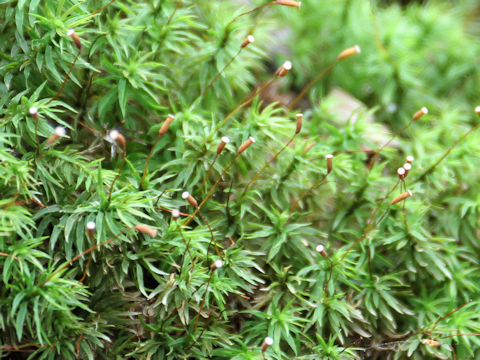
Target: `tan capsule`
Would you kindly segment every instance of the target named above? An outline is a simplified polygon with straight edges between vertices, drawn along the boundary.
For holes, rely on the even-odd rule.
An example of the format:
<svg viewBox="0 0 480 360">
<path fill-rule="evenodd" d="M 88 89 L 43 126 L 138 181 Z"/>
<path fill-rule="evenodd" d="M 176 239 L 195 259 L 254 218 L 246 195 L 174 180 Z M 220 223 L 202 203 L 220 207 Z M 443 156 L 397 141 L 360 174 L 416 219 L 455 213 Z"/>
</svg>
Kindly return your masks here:
<svg viewBox="0 0 480 360">
<path fill-rule="evenodd" d="M 73 40 L 75 44 L 79 51 L 80 49 L 81 51 L 82 45 L 79 37 L 76 33 L 74 29 L 70 29 L 67 31 L 67 35 L 71 37 Z"/>
<path fill-rule="evenodd" d="M 173 209 L 171 212 L 171 214 L 173 218 L 173 219 L 177 220 L 180 216 L 180 211 L 177 209 Z"/>
<path fill-rule="evenodd" d="M 223 261 L 221 260 L 217 260 L 213 262 L 211 266 L 211 270 L 213 271 L 222 267 L 223 265 Z"/>
<path fill-rule="evenodd" d="M 403 167 L 405 171 L 405 177 L 407 176 L 409 171 L 411 170 L 412 166 L 410 163 L 405 163 L 403 166 Z"/>
<path fill-rule="evenodd" d="M 157 235 L 158 231 L 155 229 L 154 229 L 147 225 L 143 224 L 139 224 L 134 227 L 135 229 L 136 230 L 142 233 L 144 233 L 150 235 L 151 237 L 155 237 Z"/>
<path fill-rule="evenodd" d="M 428 109 L 425 107 L 423 107 L 415 113 L 412 117 L 412 120 L 415 121 L 417 120 L 426 114 L 428 114 Z"/>
<path fill-rule="evenodd" d="M 406 157 L 406 162 L 410 164 L 414 161 L 414 157 L 410 155 Z"/>
<path fill-rule="evenodd" d="M 162 125 L 159 131 L 159 135 L 162 135 L 166 133 L 170 125 L 173 121 L 175 119 L 174 115 L 170 114 L 169 114 Z"/>
<path fill-rule="evenodd" d="M 217 154 L 220 154 L 228 143 L 230 142 L 230 139 L 228 137 L 224 136 L 221 139 L 221 141 L 218 146 L 217 149 Z"/>
<path fill-rule="evenodd" d="M 333 159 L 334 155 L 330 154 L 329 154 L 325 156 L 325 157 L 327 161 L 327 174 L 331 173 L 331 172 L 333 168 Z"/>
<path fill-rule="evenodd" d="M 409 190 L 399 195 L 392 200 L 391 205 L 392 205 L 399 202 L 404 200 L 413 195 L 411 191 Z"/>
<path fill-rule="evenodd" d="M 57 140 L 57 139 L 66 135 L 66 133 L 65 128 L 61 126 L 57 126 L 54 131 L 54 132 L 49 138 L 47 141 L 47 144 L 51 144 Z"/>
<path fill-rule="evenodd" d="M 322 255 L 323 257 L 328 258 L 328 256 L 323 245 L 322 246 L 321 244 L 316 247 L 316 251 Z"/>
<path fill-rule="evenodd" d="M 276 70 L 275 75 L 279 77 L 283 77 L 287 75 L 288 73 L 292 68 L 292 64 L 290 61 L 286 61 Z"/>
<path fill-rule="evenodd" d="M 400 179 L 403 180 L 405 177 L 406 170 L 402 167 L 397 169 L 397 173 Z"/>
<path fill-rule="evenodd" d="M 93 239 L 94 237 L 96 226 L 95 222 L 93 221 L 88 221 L 86 225 L 88 235 L 90 239 Z"/>
<path fill-rule="evenodd" d="M 264 340 L 261 347 L 261 351 L 264 352 L 272 345 L 273 345 L 273 338 L 267 336 Z"/>
<path fill-rule="evenodd" d="M 274 2 L 280 5 L 299 8 L 301 7 L 301 2 L 290 0 L 278 0 Z"/>
<path fill-rule="evenodd" d="M 246 150 L 250 145 L 256 142 L 254 138 L 250 136 L 244 143 L 242 143 L 238 149 L 238 154 L 240 154 Z"/>
<path fill-rule="evenodd" d="M 422 342 L 422 344 L 432 347 L 437 347 L 441 346 L 441 343 L 435 340 L 431 339 L 423 339 Z"/>
<path fill-rule="evenodd" d="M 297 134 L 301 131 L 302 127 L 302 125 L 303 113 L 297 113 L 296 116 L 297 120 L 296 125 L 296 129 L 295 133 Z"/>
<path fill-rule="evenodd" d="M 126 147 L 126 142 L 125 138 L 121 133 L 116 130 L 111 130 L 109 133 L 109 137 L 113 140 L 120 144 L 124 150 Z"/>
<path fill-rule="evenodd" d="M 242 43 L 241 46 L 241 48 L 244 48 L 255 41 L 255 39 L 253 35 L 248 35 Z"/>
<path fill-rule="evenodd" d="M 351 56 L 362 53 L 361 52 L 360 46 L 356 45 L 355 46 L 348 48 L 344 50 L 337 56 L 337 60 L 340 61 Z"/>
<path fill-rule="evenodd" d="M 39 118 L 38 111 L 37 107 L 33 106 L 29 108 L 29 112 L 30 116 L 31 116 L 36 120 L 40 119 Z"/>
<path fill-rule="evenodd" d="M 197 202 L 189 192 L 186 191 L 182 193 L 182 197 L 183 199 L 188 201 L 190 204 L 196 208 L 198 207 L 198 203 Z"/>
</svg>

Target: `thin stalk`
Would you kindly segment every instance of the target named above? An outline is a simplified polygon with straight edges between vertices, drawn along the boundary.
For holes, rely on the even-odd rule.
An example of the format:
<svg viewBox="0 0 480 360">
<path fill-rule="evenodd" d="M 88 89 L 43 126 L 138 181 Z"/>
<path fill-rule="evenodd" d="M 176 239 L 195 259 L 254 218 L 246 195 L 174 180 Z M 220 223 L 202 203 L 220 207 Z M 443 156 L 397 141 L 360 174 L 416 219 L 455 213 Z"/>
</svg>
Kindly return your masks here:
<svg viewBox="0 0 480 360">
<path fill-rule="evenodd" d="M 213 231 L 209 223 L 199 210 L 198 213 L 201 218 L 206 224 L 208 228 L 211 235 L 211 239 L 209 244 L 207 250 L 206 258 L 208 259 L 209 251 L 210 247 L 213 241 L 217 255 L 224 260 L 224 259 L 221 253 L 218 248 L 214 235 Z"/>
<path fill-rule="evenodd" d="M 300 93 L 288 106 L 288 110 L 292 110 L 303 98 L 313 85 L 326 75 L 339 61 L 340 60 L 336 59 L 334 61 L 318 74 L 304 87 Z"/>
<path fill-rule="evenodd" d="M 36 152 L 38 156 L 40 149 L 40 142 L 38 134 L 39 120 L 39 116 L 36 116 L 35 119 L 35 136 L 37 147 Z"/>
<path fill-rule="evenodd" d="M 81 52 L 81 50 L 79 49 L 76 56 L 67 73 L 65 77 L 61 87 L 54 97 L 49 100 L 46 104 L 47 105 L 49 104 L 56 99 L 61 95 L 70 77 L 70 75 L 78 59 Z"/>
<path fill-rule="evenodd" d="M 409 228 L 407 220 L 406 209 L 406 203 L 404 200 L 402 207 L 403 218 L 404 222 L 405 230 L 406 234 L 409 234 Z M 406 192 L 407 190 L 407 188 L 405 180 L 403 178 L 402 183 L 402 188 L 405 190 L 401 190 Z"/>
<path fill-rule="evenodd" d="M 240 154 L 237 153 L 233 159 L 230 163 L 223 171 L 217 180 L 211 188 L 207 195 L 198 206 L 195 210 L 191 216 L 183 225 L 184 226 L 188 225 L 190 222 L 197 214 L 205 203 L 211 196 L 220 182 L 223 177 L 227 172 L 233 164 Z"/>
<path fill-rule="evenodd" d="M 151 148 L 149 155 L 148 155 L 146 160 L 142 177 L 140 182 L 139 185 L 140 190 L 142 189 L 143 183 L 148 171 L 148 165 L 151 158 L 154 152 L 154 150 L 161 137 L 161 134 L 159 133 Z"/>
<path fill-rule="evenodd" d="M 235 60 L 240 54 L 242 52 L 243 48 L 240 48 L 237 52 L 227 63 L 221 70 L 217 72 L 216 76 L 211 80 L 200 96 L 200 98 L 204 98 L 208 91 L 223 73 Z"/>
<path fill-rule="evenodd" d="M 188 242 L 187 242 L 185 238 L 182 229 L 181 231 L 181 226 L 179 225 L 177 220 L 175 218 L 175 222 L 178 230 L 181 236 L 186 247 L 186 253 L 188 253 L 190 257 L 192 262 L 191 271 L 193 271 L 193 267 L 194 263 L 193 262 L 193 258 L 190 251 L 189 247 L 190 243 L 190 238 Z M 184 253 L 182 261 L 182 268 L 184 267 L 185 263 L 185 253 Z"/>
<path fill-rule="evenodd" d="M 376 159 L 381 151 L 386 147 L 397 137 L 402 133 L 408 129 L 415 120 L 410 120 L 410 122 L 405 126 L 394 134 L 390 139 L 374 152 L 374 153 L 370 160 L 368 165 L 368 169 L 371 170 Z"/>
<path fill-rule="evenodd" d="M 283 151 L 286 148 L 293 142 L 297 134 L 296 132 L 292 137 L 269 161 L 264 164 L 264 165 L 255 175 L 249 182 L 245 187 L 241 195 L 240 199 L 242 199 L 250 186 L 263 172 L 270 164 L 274 162 Z"/>
<path fill-rule="evenodd" d="M 111 243 L 112 242 L 117 239 L 128 231 L 134 228 L 132 227 L 122 231 L 114 237 L 99 244 L 97 244 L 86 250 L 81 253 L 73 258 L 50 275 L 39 287 L 42 287 L 47 283 L 55 276 L 83 256 L 90 253 L 98 248 Z"/>
<path fill-rule="evenodd" d="M 90 16 L 92 16 L 102 12 L 117 0 L 111 0 L 110 2 L 100 9 L 90 14 Z"/>
<path fill-rule="evenodd" d="M 446 319 L 448 317 L 457 312 L 472 302 L 472 300 L 469 300 L 469 301 L 465 303 L 459 307 L 451 311 L 445 315 L 439 318 L 430 329 L 425 332 L 427 334 L 429 334 L 434 331 L 434 330 L 442 320 Z"/>
<path fill-rule="evenodd" d="M 328 286 L 330 281 L 332 277 L 334 265 L 333 261 L 328 257 L 329 258 L 327 258 L 330 263 L 330 267 L 329 276 L 326 281 L 324 285 L 324 295 L 326 301 L 328 297 Z"/>
<path fill-rule="evenodd" d="M 6 253 L 0 252 L 0 256 L 9 257 L 11 257 L 15 259 L 15 260 L 19 260 L 18 258 Z"/>
<path fill-rule="evenodd" d="M 230 26 L 239 19 L 239 18 L 257 11 L 261 9 L 271 5 L 275 3 L 275 1 L 270 1 L 270 2 L 260 5 L 252 9 L 242 13 L 238 15 L 229 22 L 225 28 L 225 37 L 229 30 Z"/>
<path fill-rule="evenodd" d="M 310 193 L 316 188 L 324 183 L 325 183 L 326 180 L 329 174 L 330 173 L 326 173 L 318 182 L 315 183 L 305 192 L 296 200 L 290 209 L 289 214 L 291 215 L 298 205 L 298 203 L 302 200 Z"/>
<path fill-rule="evenodd" d="M 206 184 L 206 182 L 216 161 L 219 155 L 219 153 L 216 153 L 216 154 L 213 161 L 212 162 L 209 167 L 206 175 L 200 187 L 200 190 L 204 189 L 203 188 Z"/>
<path fill-rule="evenodd" d="M 275 74 L 270 80 L 259 87 L 254 91 L 252 95 L 249 96 L 243 101 L 235 108 L 227 116 L 216 128 L 214 132 L 213 131 L 211 136 L 212 136 L 221 128 L 239 111 L 243 108 L 248 105 L 253 101 L 255 97 L 263 91 L 269 86 L 278 78 Z"/>
<path fill-rule="evenodd" d="M 400 184 L 400 179 L 395 185 L 388 193 L 385 197 L 376 208 L 372 214 L 367 222 L 367 225 L 365 230 L 361 237 L 354 242 L 347 250 L 340 260 L 343 262 L 350 251 L 364 239 L 365 239 L 368 234 L 382 221 L 388 213 L 390 209 L 391 205 L 389 205 L 384 213 L 376 223 L 373 220 L 379 209 L 382 204 L 395 189 Z"/>
<path fill-rule="evenodd" d="M 81 279 L 80 278 L 79 282 L 83 282 L 85 279 L 86 278 L 88 269 L 92 258 L 92 254 L 90 254 L 89 257 L 88 261 Z"/>
<path fill-rule="evenodd" d="M 198 325 L 199 317 L 203 308 L 209 288 L 210 283 L 213 277 L 214 272 L 212 269 L 209 278 L 206 283 L 206 289 L 204 295 L 203 295 L 199 310 L 197 314 L 194 326 L 194 333 L 196 330 Z"/>
<path fill-rule="evenodd" d="M 450 153 L 455 147 L 469 135 L 480 127 L 480 123 L 479 123 L 466 132 L 465 134 L 452 144 L 448 150 L 440 157 L 436 163 L 429 168 L 420 176 L 416 179 L 416 181 L 420 181 L 422 180 L 438 166 Z"/>
<path fill-rule="evenodd" d="M 123 149 L 123 155 L 122 162 L 119 168 L 119 170 L 111 185 L 109 192 L 108 199 L 108 203 L 110 203 L 111 198 L 114 185 L 120 176 L 124 166 L 126 162 L 126 145 Z"/>
</svg>

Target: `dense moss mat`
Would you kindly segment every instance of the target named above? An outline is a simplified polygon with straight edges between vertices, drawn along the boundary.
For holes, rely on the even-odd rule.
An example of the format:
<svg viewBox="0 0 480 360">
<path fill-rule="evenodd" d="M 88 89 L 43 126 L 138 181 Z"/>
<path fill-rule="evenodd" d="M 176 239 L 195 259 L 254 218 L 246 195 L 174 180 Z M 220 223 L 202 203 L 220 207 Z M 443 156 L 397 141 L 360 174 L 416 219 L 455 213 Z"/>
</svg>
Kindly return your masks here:
<svg viewBox="0 0 480 360">
<path fill-rule="evenodd" d="M 0 356 L 13 359 L 444 359 L 475 359 L 480 356 L 479 249 L 480 173 L 478 125 L 480 82 L 478 71 L 478 5 L 474 2 L 423 1 L 400 5 L 361 0 L 327 1 L 256 1 L 0 0 L 0 211 Z"/>
</svg>

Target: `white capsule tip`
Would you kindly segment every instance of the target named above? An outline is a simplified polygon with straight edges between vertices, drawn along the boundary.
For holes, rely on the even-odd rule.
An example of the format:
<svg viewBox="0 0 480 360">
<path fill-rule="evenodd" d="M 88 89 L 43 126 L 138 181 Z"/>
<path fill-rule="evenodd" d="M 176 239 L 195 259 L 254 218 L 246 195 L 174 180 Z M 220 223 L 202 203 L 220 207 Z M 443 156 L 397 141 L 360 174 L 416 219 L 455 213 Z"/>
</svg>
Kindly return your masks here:
<svg viewBox="0 0 480 360">
<path fill-rule="evenodd" d="M 480 106 L 478 106 L 475 108 L 475 112 L 480 115 Z"/>
<path fill-rule="evenodd" d="M 422 107 L 421 110 L 424 114 L 428 114 L 428 109 L 426 107 Z"/>
<path fill-rule="evenodd" d="M 89 230 L 95 230 L 96 226 L 96 223 L 93 221 L 89 221 L 88 223 L 87 221 L 86 228 Z"/>
<path fill-rule="evenodd" d="M 413 196 L 413 193 L 409 190 L 406 192 L 410 195 L 408 196 Z"/>
<path fill-rule="evenodd" d="M 250 135 L 249 140 L 253 143 L 255 143 L 257 141 L 252 137 Z"/>
<path fill-rule="evenodd" d="M 320 244 L 320 246 L 319 244 L 316 248 L 316 251 L 320 253 L 324 251 L 325 249 L 325 247 L 324 246 Z"/>
<path fill-rule="evenodd" d="M 414 161 L 414 157 L 410 155 L 411 156 L 407 156 L 406 159 L 407 162 L 410 163 Z"/>
<path fill-rule="evenodd" d="M 223 136 L 221 139 L 221 143 L 222 142 L 226 144 L 227 144 L 231 141 L 230 140 L 227 136 Z"/>
<path fill-rule="evenodd" d="M 57 136 L 62 137 L 66 135 L 66 131 L 64 127 L 60 126 L 57 126 L 54 131 Z"/>
<path fill-rule="evenodd" d="M 249 35 L 248 34 L 247 39 L 249 43 L 254 43 L 255 41 L 255 39 L 253 35 Z"/>
<path fill-rule="evenodd" d="M 332 159 L 334 156 L 335 155 L 329 154 L 328 154 L 324 157 L 327 159 Z"/>
<path fill-rule="evenodd" d="M 407 171 L 411 170 L 412 166 L 410 163 L 405 163 L 403 166 L 403 168 Z"/>
<path fill-rule="evenodd" d="M 33 106 L 29 108 L 29 114 L 32 115 L 36 115 L 38 112 L 38 108 L 34 106 Z"/>
<path fill-rule="evenodd" d="M 111 130 L 109 133 L 110 138 L 115 141 L 119 138 L 120 133 L 116 130 Z"/>
<path fill-rule="evenodd" d="M 403 168 L 398 168 L 397 170 L 397 174 L 401 176 L 405 174 L 406 170 L 402 167 Z"/>
<path fill-rule="evenodd" d="M 296 116 L 296 118 L 303 118 L 303 113 L 297 113 Z"/>
<path fill-rule="evenodd" d="M 71 35 L 75 34 L 75 30 L 74 29 L 70 29 L 67 31 L 67 35 L 69 36 L 73 36 Z"/>
<path fill-rule="evenodd" d="M 172 210 L 171 214 L 174 219 L 175 219 L 179 218 L 180 214 L 180 211 L 177 209 L 173 209 L 175 210 Z"/>
<path fill-rule="evenodd" d="M 221 260 L 216 260 L 214 263 L 214 267 L 217 269 L 222 268 L 223 264 L 223 261 Z"/>
<path fill-rule="evenodd" d="M 273 345 L 273 341 L 274 342 L 272 337 L 268 337 L 268 336 L 264 339 L 264 343 L 269 346 Z"/>
<path fill-rule="evenodd" d="M 292 64 L 290 61 L 285 61 L 284 65 L 283 63 L 283 68 L 287 70 L 291 70 L 293 65 Z"/>
<path fill-rule="evenodd" d="M 357 54 L 360 54 L 361 52 L 361 48 L 357 45 L 355 45 L 354 48 Z"/>
<path fill-rule="evenodd" d="M 186 191 L 182 193 L 182 197 L 184 200 L 188 199 L 188 198 L 190 195 L 190 193 Z"/>
</svg>

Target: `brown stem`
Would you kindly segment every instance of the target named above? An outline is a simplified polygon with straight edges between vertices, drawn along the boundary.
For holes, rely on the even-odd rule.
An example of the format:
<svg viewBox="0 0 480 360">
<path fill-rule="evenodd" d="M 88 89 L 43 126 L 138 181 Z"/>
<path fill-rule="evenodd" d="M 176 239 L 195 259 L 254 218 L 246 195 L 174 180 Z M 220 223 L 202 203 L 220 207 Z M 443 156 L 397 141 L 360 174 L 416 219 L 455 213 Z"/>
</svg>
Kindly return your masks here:
<svg viewBox="0 0 480 360">
<path fill-rule="evenodd" d="M 350 251 L 364 239 L 365 239 L 368 234 L 383 220 L 388 213 L 390 209 L 391 205 L 389 203 L 389 205 L 384 213 L 377 222 L 373 222 L 373 220 L 379 209 L 382 204 L 395 189 L 399 184 L 400 180 L 395 184 L 395 185 L 388 193 L 386 197 L 379 203 L 367 222 L 367 225 L 365 230 L 361 237 L 354 242 L 347 250 L 344 254 L 341 259 L 341 262 L 343 262 Z"/>
<path fill-rule="evenodd" d="M 161 137 L 161 134 L 159 133 L 151 148 L 149 155 L 148 155 L 146 160 L 144 169 L 143 174 L 139 185 L 140 191 L 142 188 L 143 182 L 145 178 L 148 171 L 148 165 L 151 158 L 154 152 L 154 150 Z"/>
<path fill-rule="evenodd" d="M 223 73 L 233 62 L 240 54 L 243 49 L 242 46 L 237 52 L 227 63 L 220 71 L 218 71 L 216 75 L 210 82 L 202 93 L 200 97 L 202 98 L 206 95 L 208 91 Z"/>
<path fill-rule="evenodd" d="M 201 302 L 199 310 L 196 317 L 194 328 L 194 332 L 196 331 L 198 324 L 199 317 L 203 308 L 203 306 L 205 302 L 207 293 L 208 293 L 210 283 L 212 279 L 214 272 L 212 269 L 211 272 L 209 279 L 207 280 L 205 293 L 204 294 L 202 298 L 202 302 Z"/>
<path fill-rule="evenodd" d="M 340 60 L 336 59 L 322 71 L 318 74 L 304 87 L 300 93 L 288 106 L 288 110 L 292 110 L 303 98 L 313 85 L 329 72 L 339 61 Z"/>
<path fill-rule="evenodd" d="M 102 12 L 107 8 L 113 3 L 117 0 L 111 0 L 109 3 L 100 9 L 90 14 L 90 16 L 92 16 Z"/>
<path fill-rule="evenodd" d="M 120 176 L 124 166 L 126 162 L 126 147 L 124 144 L 123 149 L 123 155 L 122 162 L 119 168 L 119 170 L 111 185 L 109 192 L 108 201 L 109 204 L 110 202 L 114 185 Z"/>
<path fill-rule="evenodd" d="M 215 156 L 213 161 L 212 162 L 209 167 L 206 175 L 200 187 L 201 191 L 203 188 L 206 184 L 206 182 L 215 163 L 219 155 L 218 151 Z"/>
<path fill-rule="evenodd" d="M 328 294 L 328 286 L 330 281 L 332 277 L 334 265 L 333 261 L 329 258 L 326 258 L 329 260 L 330 264 L 330 269 L 329 276 L 327 279 L 327 280 L 324 285 L 324 294 L 325 300 L 327 300 Z"/>
<path fill-rule="evenodd" d="M 269 161 L 264 164 L 264 165 L 255 175 L 249 182 L 245 187 L 241 195 L 240 199 L 242 199 L 247 191 L 249 187 L 263 172 L 267 167 L 277 159 L 281 152 L 291 144 L 294 140 L 297 134 L 296 132 L 292 137 Z"/>
<path fill-rule="evenodd" d="M 192 256 L 189 248 L 190 240 L 187 242 L 183 234 L 183 232 L 176 219 L 175 218 L 175 222 L 178 230 L 181 236 L 186 247 L 186 253 L 188 253 L 191 259 L 192 263 L 191 271 L 193 271 L 193 258 Z M 185 263 L 185 253 L 184 253 L 182 261 L 182 268 L 184 267 Z"/>
<path fill-rule="evenodd" d="M 329 174 L 330 173 L 326 173 L 318 182 L 315 183 L 305 192 L 296 200 L 290 209 L 289 214 L 291 215 L 296 208 L 299 202 L 302 200 L 311 192 L 316 188 L 324 183 L 327 178 Z"/>
<path fill-rule="evenodd" d="M 369 162 L 368 167 L 369 170 L 371 170 L 376 159 L 381 151 L 390 144 L 393 140 L 410 127 L 414 120 L 411 120 L 407 125 L 395 133 L 388 141 L 375 151 Z"/>
<path fill-rule="evenodd" d="M 47 105 L 49 104 L 56 99 L 61 95 L 67 82 L 68 82 L 70 75 L 78 59 L 81 52 L 81 50 L 79 49 L 76 56 L 67 73 L 65 77 L 61 87 L 54 97 L 49 100 L 46 104 Z"/>
<path fill-rule="evenodd" d="M 427 330 L 426 333 L 430 333 L 434 331 L 434 330 L 440 322 L 448 317 L 453 314 L 457 312 L 473 301 L 471 300 L 470 300 L 459 307 L 451 311 L 437 320 L 434 324 L 431 329 Z"/>
<path fill-rule="evenodd" d="M 272 84 L 277 77 L 275 74 L 270 80 L 259 87 L 254 91 L 252 95 L 248 96 L 247 99 L 240 103 L 233 111 L 229 113 L 225 119 L 216 127 L 215 132 L 212 132 L 212 136 L 221 128 L 239 111 L 244 107 L 251 103 L 258 94 L 259 94 Z"/>
<path fill-rule="evenodd" d="M 239 19 L 239 18 L 252 13 L 275 3 L 275 1 L 270 1 L 270 2 L 263 4 L 252 9 L 242 13 L 238 15 L 229 22 L 225 28 L 225 33 L 226 33 L 232 24 Z"/>
<path fill-rule="evenodd" d="M 83 282 L 85 279 L 86 278 L 88 269 L 92 258 L 92 254 L 90 254 L 89 257 L 88 261 L 81 279 L 80 278 L 79 282 Z"/>
<path fill-rule="evenodd" d="M 10 257 L 18 261 L 19 259 L 20 261 L 20 259 L 16 257 L 6 253 L 0 252 L 0 256 L 9 257 Z"/>
<path fill-rule="evenodd" d="M 416 179 L 416 181 L 420 181 L 424 179 L 426 175 L 427 175 L 433 171 L 450 153 L 454 148 L 470 134 L 476 130 L 480 127 L 480 123 L 479 123 L 466 132 L 465 134 L 452 144 L 448 150 L 441 156 L 437 162 L 428 169 L 420 176 Z"/>
<path fill-rule="evenodd" d="M 86 250 L 73 258 L 49 276 L 39 287 L 42 287 L 48 282 L 56 275 L 60 272 L 85 255 L 97 249 L 98 248 L 108 244 L 112 242 L 124 234 L 129 230 L 133 229 L 134 228 L 129 228 L 127 229 L 122 231 L 117 235 L 114 237 L 99 244 L 97 244 Z"/>
<path fill-rule="evenodd" d="M 208 261 L 208 256 L 210 247 L 213 241 L 217 255 L 222 258 L 223 261 L 224 259 L 222 255 L 217 246 L 213 231 L 209 223 L 205 217 L 204 217 L 200 211 L 198 211 L 198 213 L 199 215 L 206 224 L 208 228 L 211 235 L 211 239 L 207 248 L 207 252 L 206 257 Z"/>
<path fill-rule="evenodd" d="M 208 193 L 207 194 L 207 195 L 202 201 L 196 208 L 194 212 L 191 216 L 183 225 L 184 226 L 188 225 L 193 218 L 197 215 L 201 208 L 210 197 L 213 193 L 223 177 L 227 172 L 233 164 L 240 154 L 237 153 L 233 159 L 230 163 L 223 171 Z"/>
</svg>

